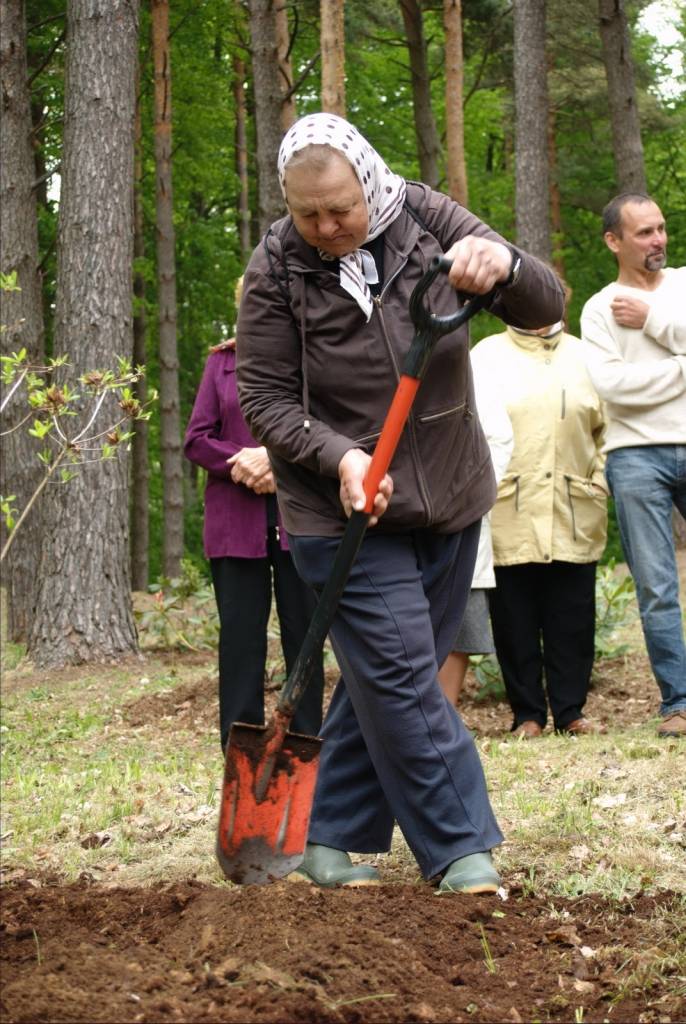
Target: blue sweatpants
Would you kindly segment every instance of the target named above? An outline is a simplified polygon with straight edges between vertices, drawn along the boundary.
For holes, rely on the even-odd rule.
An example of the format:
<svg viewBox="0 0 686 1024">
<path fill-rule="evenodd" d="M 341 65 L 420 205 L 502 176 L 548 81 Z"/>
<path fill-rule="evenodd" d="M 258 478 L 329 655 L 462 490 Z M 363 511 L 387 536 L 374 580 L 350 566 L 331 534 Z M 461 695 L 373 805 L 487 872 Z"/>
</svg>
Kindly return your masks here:
<svg viewBox="0 0 686 1024">
<path fill-rule="evenodd" d="M 329 636 L 342 672 L 321 732 L 324 741 L 308 841 L 357 853 L 386 852 L 390 847 L 394 822 L 398 823 L 425 879 L 437 876 L 458 858 L 491 849 L 503 840 L 489 802 L 483 771 L 472 736 L 440 689 L 436 672 L 449 652 L 463 614 L 471 584 L 479 534 L 479 522 L 458 533 L 444 536 L 425 529 L 395 535 L 367 532 L 336 614 Z M 339 541 L 334 538 L 288 536 L 292 554 L 300 576 L 317 591 L 325 584 Z"/>
</svg>

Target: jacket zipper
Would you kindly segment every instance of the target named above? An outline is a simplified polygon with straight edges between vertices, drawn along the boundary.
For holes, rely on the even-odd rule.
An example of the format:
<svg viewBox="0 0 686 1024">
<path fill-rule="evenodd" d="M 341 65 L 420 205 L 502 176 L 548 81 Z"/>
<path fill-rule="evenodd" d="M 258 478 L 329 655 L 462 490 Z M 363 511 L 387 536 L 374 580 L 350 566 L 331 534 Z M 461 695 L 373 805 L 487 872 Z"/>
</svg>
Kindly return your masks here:
<svg viewBox="0 0 686 1024">
<path fill-rule="evenodd" d="M 428 423 L 446 417 L 451 416 L 460 411 L 466 409 L 465 418 L 470 419 L 471 415 L 470 410 L 467 409 L 467 404 L 466 401 L 458 405 L 454 406 L 449 409 L 433 414 L 427 414 L 417 418 L 420 423 Z"/>
<path fill-rule="evenodd" d="M 566 391 L 563 387 L 561 398 L 561 419 L 565 419 L 566 411 Z"/>
<path fill-rule="evenodd" d="M 419 485 L 421 498 L 425 507 L 427 525 L 431 523 L 433 514 L 433 507 L 419 456 L 419 452 L 414 421 L 411 412 L 406 425 L 408 433 L 410 448 Z M 396 381 L 400 380 L 401 375 L 387 330 L 383 314 L 383 295 L 394 280 L 405 266 L 408 260 L 403 263 L 386 283 L 380 295 L 374 298 L 374 302 L 377 308 L 382 328 L 382 332 L 396 376 Z"/>
</svg>

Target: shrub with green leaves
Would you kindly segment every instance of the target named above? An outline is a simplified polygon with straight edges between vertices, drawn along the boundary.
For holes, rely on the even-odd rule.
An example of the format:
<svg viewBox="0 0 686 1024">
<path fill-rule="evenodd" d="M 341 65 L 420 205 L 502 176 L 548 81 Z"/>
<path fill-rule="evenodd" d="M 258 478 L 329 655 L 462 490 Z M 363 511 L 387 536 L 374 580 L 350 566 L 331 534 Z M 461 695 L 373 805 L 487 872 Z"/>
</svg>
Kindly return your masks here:
<svg viewBox="0 0 686 1024">
<path fill-rule="evenodd" d="M 153 597 L 152 605 L 134 611 L 142 646 L 152 648 L 186 648 L 192 650 L 208 650 L 217 646 L 219 627 L 212 587 L 197 566 L 189 559 L 183 559 L 181 565 L 181 576 L 174 578 L 160 577 L 158 582 L 148 588 Z"/>
</svg>

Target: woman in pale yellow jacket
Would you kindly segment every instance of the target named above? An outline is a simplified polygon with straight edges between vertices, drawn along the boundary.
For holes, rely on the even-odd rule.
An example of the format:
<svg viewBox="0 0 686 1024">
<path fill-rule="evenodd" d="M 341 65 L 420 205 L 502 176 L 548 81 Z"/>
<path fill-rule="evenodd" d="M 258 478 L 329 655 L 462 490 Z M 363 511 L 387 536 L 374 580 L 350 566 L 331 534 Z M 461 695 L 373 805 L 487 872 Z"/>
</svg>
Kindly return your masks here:
<svg viewBox="0 0 686 1024">
<path fill-rule="evenodd" d="M 491 374 L 499 384 L 513 428 L 514 450 L 506 473 L 499 485 L 497 500 L 491 516 L 496 584 L 489 597 L 495 647 L 513 714 L 512 731 L 528 739 L 540 736 L 546 724 L 549 704 L 555 731 L 576 734 L 598 730 L 583 714 L 594 656 L 596 562 L 606 546 L 607 495 L 601 451 L 605 427 L 602 404 L 590 381 L 584 364 L 582 343 L 557 325 L 528 333 L 508 327 L 506 332 L 483 339 L 472 351 L 472 358 L 482 372 Z"/>
</svg>

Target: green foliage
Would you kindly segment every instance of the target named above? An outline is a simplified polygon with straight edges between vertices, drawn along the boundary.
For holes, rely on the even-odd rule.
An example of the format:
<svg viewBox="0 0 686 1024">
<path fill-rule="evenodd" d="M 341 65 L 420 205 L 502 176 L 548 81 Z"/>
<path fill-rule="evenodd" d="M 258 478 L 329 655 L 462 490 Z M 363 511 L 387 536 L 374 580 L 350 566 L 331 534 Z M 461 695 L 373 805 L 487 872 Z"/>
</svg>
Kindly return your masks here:
<svg viewBox="0 0 686 1024">
<path fill-rule="evenodd" d="M 610 560 L 607 564 L 598 567 L 596 575 L 596 617 L 595 640 L 595 660 L 619 657 L 628 650 L 628 643 L 618 641 L 618 634 L 628 626 L 636 616 L 635 605 L 635 587 L 632 577 L 628 574 L 617 573 L 614 560 Z"/>
<path fill-rule="evenodd" d="M 209 346 L 232 332 L 235 316 L 233 285 L 243 269 L 237 227 L 239 185 L 236 170 L 234 86 L 236 54 L 247 60 L 248 155 L 254 244 L 258 242 L 254 110 L 245 7 L 218 0 L 181 0 L 171 8 L 171 48 L 174 204 L 181 409 L 182 426 L 188 421 Z M 615 276 L 615 264 L 600 235 L 600 211 L 616 189 L 604 67 L 602 63 L 596 11 L 584 0 L 550 0 L 547 6 L 549 78 L 556 156 L 553 178 L 560 195 L 562 225 L 554 243 L 573 293 L 568 321 L 572 333 L 578 334 L 580 311 L 587 298 Z M 465 149 L 471 210 L 508 237 L 515 233 L 512 7 L 508 0 L 472 0 L 463 6 Z M 346 5 L 346 86 L 348 115 L 396 171 L 414 179 L 419 175 L 409 59 L 397 0 L 381 0 L 373 5 L 351 0 Z M 47 351 L 50 355 L 55 294 L 57 214 L 56 186 L 61 157 L 64 107 L 65 0 L 27 0 L 28 60 L 32 91 L 33 140 L 36 157 L 39 238 Z M 632 44 L 649 187 L 668 219 L 671 265 L 686 264 L 686 94 L 683 77 L 666 90 L 669 53 L 638 20 L 647 0 L 630 4 Z M 142 4 L 140 40 L 140 100 L 142 119 L 142 201 L 145 229 L 145 255 L 135 264 L 146 280 L 146 298 L 137 304 L 147 315 L 147 377 L 153 388 L 159 384 L 155 243 L 155 180 L 152 127 L 152 78 L 149 8 Z M 304 114 L 320 107 L 319 6 L 314 0 L 304 0 L 289 7 L 298 114 Z M 445 80 L 441 5 L 422 5 L 434 112 L 441 140 L 445 135 Z M 150 422 L 150 572 L 154 580 L 161 567 L 162 493 L 157 412 Z M 196 487 L 188 486 L 185 530 L 188 558 L 201 565 L 202 506 Z M 471 327 L 474 341 L 503 329 L 500 320 L 481 314 Z M 605 561 L 622 558 L 612 511 Z M 684 51 L 686 20 L 681 14 L 679 48 Z"/>
<path fill-rule="evenodd" d="M 89 463 L 114 458 L 121 447 L 126 448 L 134 433 L 124 428 L 124 424 L 149 419 L 157 394 L 151 390 L 143 407 L 130 388 L 144 376 L 144 367 L 133 367 L 126 358 L 114 357 L 118 368 L 88 371 L 71 383 L 65 376 L 68 365 L 66 355 L 50 359 L 43 365 L 28 363 L 26 349 L 0 357 L 0 378 L 7 389 L 0 407 L 1 414 L 13 403 L 21 403 L 23 416 L 5 435 L 21 429 L 31 420 L 27 433 L 42 444 L 36 455 L 46 471 L 19 515 L 13 504 L 15 496 L 0 497 L 0 507 L 9 535 L 0 555 L 0 562 L 7 555 L 16 534 L 41 492 L 59 468 L 59 474 L 53 478 L 67 484 L 75 475 L 74 470 Z M 107 407 L 104 403 L 108 397 L 115 399 Z"/>
<path fill-rule="evenodd" d="M 474 699 L 479 702 L 490 701 L 506 701 L 506 692 L 498 660 L 494 654 L 487 655 L 475 655 L 470 657 L 470 665 L 475 676 L 478 686 Z"/>
<path fill-rule="evenodd" d="M 216 649 L 219 627 L 212 587 L 193 562 L 183 558 L 181 576 L 171 579 L 162 576 L 157 583 L 150 586 L 149 593 L 153 595 L 153 601 L 143 609 L 135 612 L 142 646 L 153 648 L 186 648 L 194 651 Z"/>
</svg>

